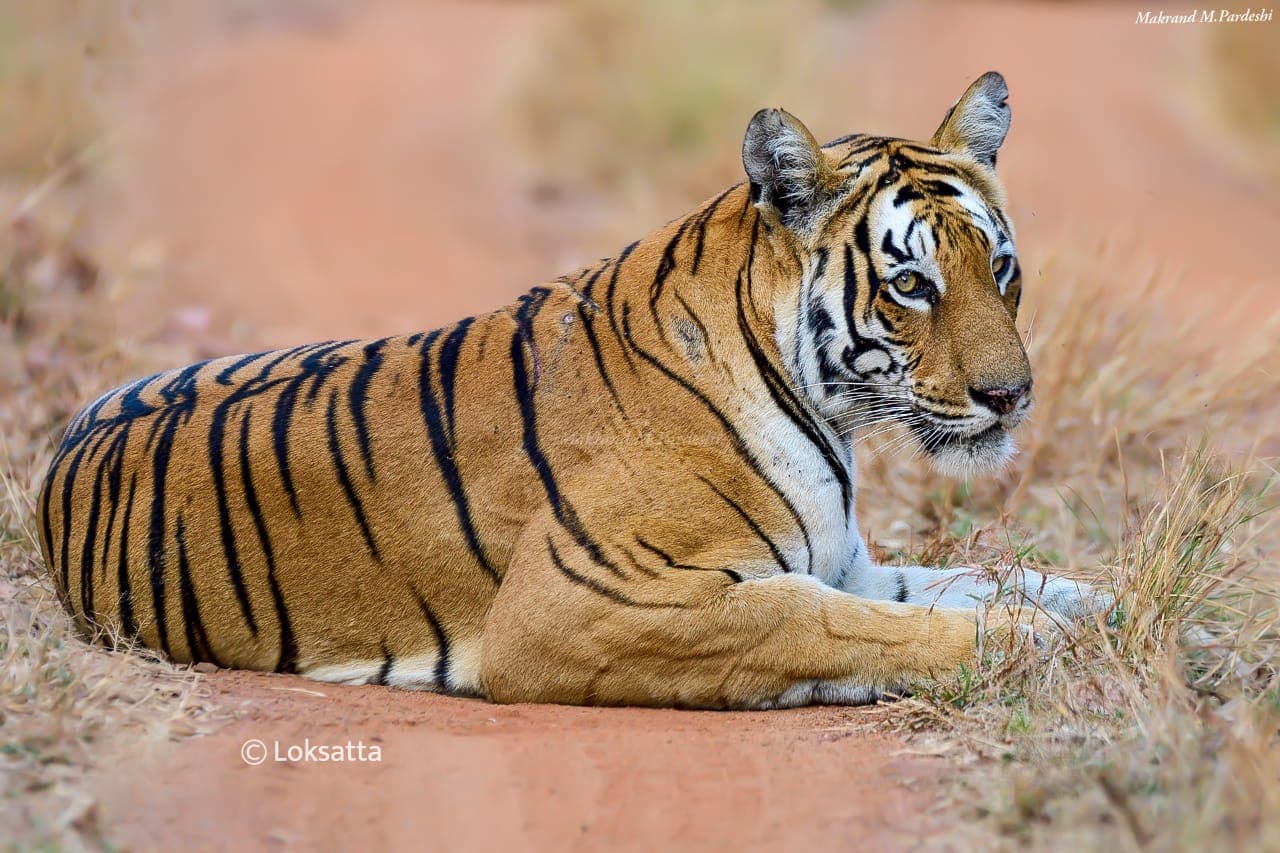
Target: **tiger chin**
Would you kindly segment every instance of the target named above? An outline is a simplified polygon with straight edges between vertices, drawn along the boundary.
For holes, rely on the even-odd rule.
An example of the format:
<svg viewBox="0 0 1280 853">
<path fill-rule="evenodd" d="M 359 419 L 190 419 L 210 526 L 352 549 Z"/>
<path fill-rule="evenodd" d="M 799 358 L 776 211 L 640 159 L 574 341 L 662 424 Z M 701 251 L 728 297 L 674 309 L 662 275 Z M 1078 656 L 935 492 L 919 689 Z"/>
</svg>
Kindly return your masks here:
<svg viewBox="0 0 1280 853">
<path fill-rule="evenodd" d="M 1098 612 L 1108 599 L 1084 585 L 1025 572 L 1021 586 L 998 589 L 982 571 L 874 564 L 857 525 L 853 436 L 863 429 L 906 427 L 935 466 L 962 477 L 996 468 L 1014 451 L 1011 435 L 1031 406 L 1032 371 L 1015 325 L 1023 282 L 995 159 L 1011 123 L 1005 81 L 992 71 L 971 84 L 926 142 L 857 133 L 821 146 L 797 118 L 776 108 L 752 116 L 741 147 L 745 179 L 613 256 L 532 289 L 510 306 L 436 330 L 376 339 L 326 342 L 201 362 L 130 383 L 100 397 L 72 419 L 51 462 L 36 508 L 41 547 L 53 586 L 82 630 L 125 638 L 181 661 L 300 674 L 323 681 L 423 689 L 500 701 L 762 709 L 816 702 L 861 703 L 955 671 L 972 660 L 986 607 L 998 592 L 1033 603 L 1052 620 Z M 986 624 L 1006 633 L 1026 627 L 997 608 Z"/>
</svg>

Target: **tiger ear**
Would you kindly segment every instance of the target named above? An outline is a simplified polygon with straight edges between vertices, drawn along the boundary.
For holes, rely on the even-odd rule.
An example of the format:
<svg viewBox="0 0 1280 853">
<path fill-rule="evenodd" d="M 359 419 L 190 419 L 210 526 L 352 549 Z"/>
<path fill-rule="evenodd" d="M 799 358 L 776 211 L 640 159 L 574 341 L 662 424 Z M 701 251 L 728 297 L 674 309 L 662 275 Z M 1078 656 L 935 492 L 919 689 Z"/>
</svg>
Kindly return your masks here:
<svg viewBox="0 0 1280 853">
<path fill-rule="evenodd" d="M 1007 135 L 1011 120 L 1011 112 L 1006 102 L 1009 94 L 1004 78 L 997 72 L 991 71 L 977 79 L 949 111 L 931 140 L 933 146 L 944 151 L 969 154 L 982 163 L 994 169 L 997 153 Z"/>
<path fill-rule="evenodd" d="M 750 181 L 752 198 L 758 207 L 773 209 L 781 222 L 794 230 L 805 230 L 811 223 L 811 215 L 830 190 L 835 174 L 813 135 L 798 119 L 781 109 L 764 109 L 753 115 L 746 132 L 742 152 L 744 168 Z"/>
</svg>

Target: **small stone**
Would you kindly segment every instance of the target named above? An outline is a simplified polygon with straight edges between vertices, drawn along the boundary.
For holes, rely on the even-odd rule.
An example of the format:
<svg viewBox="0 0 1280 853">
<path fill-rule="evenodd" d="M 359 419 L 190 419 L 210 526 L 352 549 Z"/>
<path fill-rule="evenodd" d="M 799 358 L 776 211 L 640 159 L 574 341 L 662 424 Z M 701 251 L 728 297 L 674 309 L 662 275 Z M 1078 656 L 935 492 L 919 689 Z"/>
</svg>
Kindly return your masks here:
<svg viewBox="0 0 1280 853">
<path fill-rule="evenodd" d="M 192 666 L 192 670 L 199 673 L 206 674 L 213 673 L 219 670 L 215 664 L 205 661 L 196 663 Z"/>
</svg>

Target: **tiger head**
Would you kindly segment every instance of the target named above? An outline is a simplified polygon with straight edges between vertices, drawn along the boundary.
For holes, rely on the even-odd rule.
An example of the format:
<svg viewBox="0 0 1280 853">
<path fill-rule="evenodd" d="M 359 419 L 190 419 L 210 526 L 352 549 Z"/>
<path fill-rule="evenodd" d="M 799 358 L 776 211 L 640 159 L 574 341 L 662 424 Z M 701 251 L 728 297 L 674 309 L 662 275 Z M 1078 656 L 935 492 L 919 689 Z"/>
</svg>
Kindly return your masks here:
<svg viewBox="0 0 1280 853">
<path fill-rule="evenodd" d="M 947 115 L 928 144 L 857 134 L 820 147 L 801 122 L 782 110 L 763 110 L 752 119 L 742 150 L 752 196 L 772 239 L 799 262 L 801 274 L 793 305 L 779 305 L 778 343 L 798 388 L 837 429 L 892 422 L 906 426 L 937 469 L 960 477 L 1002 465 L 1014 452 L 1009 432 L 1028 416 L 1032 379 L 1028 359 L 1015 323 L 1021 292 L 1021 276 L 1002 190 L 995 174 L 996 155 L 1011 125 L 1007 86 L 993 71 L 974 82 Z"/>
</svg>

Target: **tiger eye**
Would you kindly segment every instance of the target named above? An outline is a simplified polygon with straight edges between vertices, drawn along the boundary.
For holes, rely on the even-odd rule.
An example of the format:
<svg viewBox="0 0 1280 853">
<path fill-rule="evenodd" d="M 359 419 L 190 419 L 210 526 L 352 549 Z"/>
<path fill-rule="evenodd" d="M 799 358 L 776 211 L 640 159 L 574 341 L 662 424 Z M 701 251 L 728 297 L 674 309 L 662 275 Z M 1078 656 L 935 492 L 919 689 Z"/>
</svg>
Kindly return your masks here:
<svg viewBox="0 0 1280 853">
<path fill-rule="evenodd" d="M 899 274 L 893 281 L 894 285 L 898 291 L 904 294 L 909 294 L 918 289 L 918 276 L 913 272 L 908 271 Z"/>
<path fill-rule="evenodd" d="M 992 261 L 992 270 L 993 274 L 997 280 L 1001 279 L 1009 268 L 1010 259 L 1008 255 L 1003 255 L 996 258 Z"/>
</svg>

